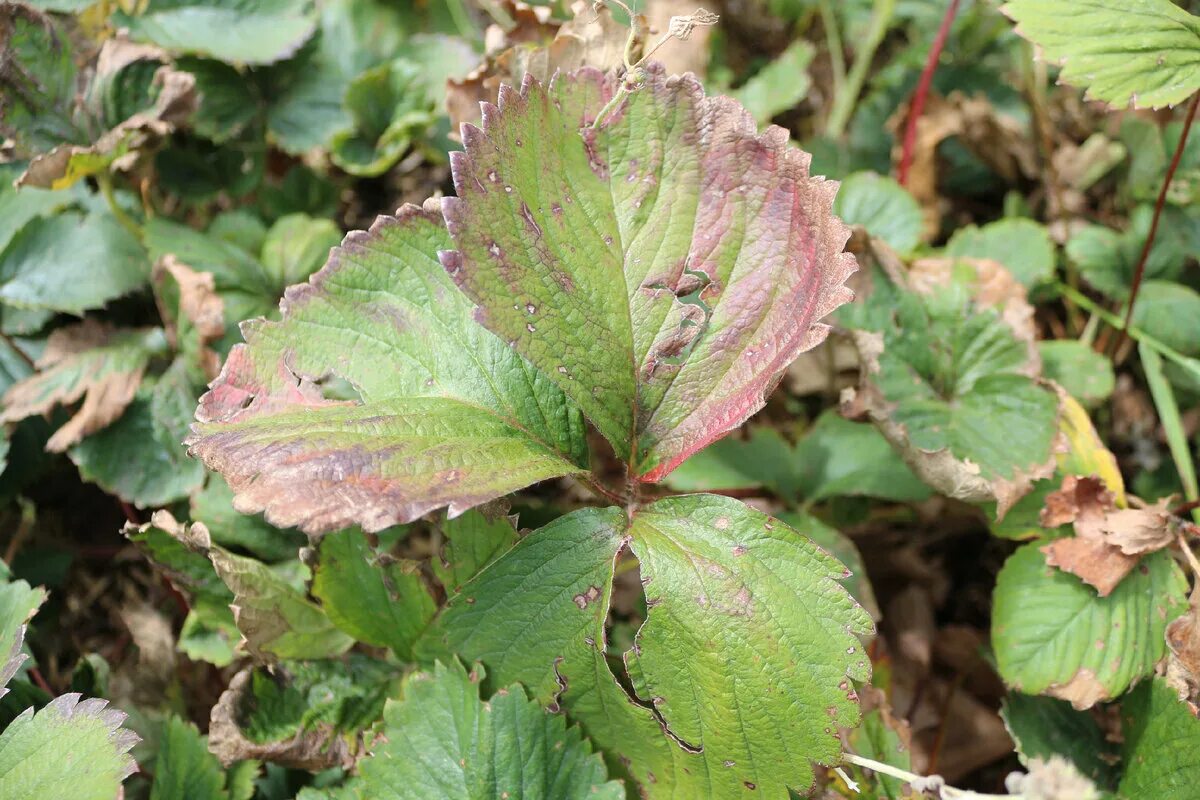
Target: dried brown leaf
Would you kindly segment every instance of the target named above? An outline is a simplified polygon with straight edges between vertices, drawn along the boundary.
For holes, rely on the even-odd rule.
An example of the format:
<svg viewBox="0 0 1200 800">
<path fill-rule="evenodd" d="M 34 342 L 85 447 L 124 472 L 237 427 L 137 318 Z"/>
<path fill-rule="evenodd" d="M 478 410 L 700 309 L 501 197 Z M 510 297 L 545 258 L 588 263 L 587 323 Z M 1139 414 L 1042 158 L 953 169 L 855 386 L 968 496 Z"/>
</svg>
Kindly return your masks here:
<svg viewBox="0 0 1200 800">
<path fill-rule="evenodd" d="M 225 327 L 223 299 L 216 292 L 214 276 L 210 273 L 197 271 L 180 261 L 172 254 L 166 254 L 156 265 L 156 271 L 164 271 L 174 278 L 179 287 L 180 295 L 180 310 L 195 326 L 206 342 L 216 339 L 223 335 Z"/>
<path fill-rule="evenodd" d="M 1165 637 L 1169 652 L 1167 662 L 1166 680 L 1176 690 L 1180 699 L 1188 702 L 1195 708 L 1200 702 L 1200 574 L 1191 594 L 1188 612 L 1169 623 L 1166 629 Z"/>
<path fill-rule="evenodd" d="M 1033 139 L 1018 120 L 1001 113 L 984 96 L 968 97 L 960 92 L 952 92 L 946 99 L 932 93 L 927 99 L 924 111 L 916 123 L 916 133 L 907 189 L 921 204 L 928 228 L 936 230 L 941 217 L 943 202 L 938 190 L 940 170 L 938 148 L 942 141 L 956 136 L 968 150 L 1004 179 L 1011 183 L 1022 177 L 1035 178 L 1039 175 L 1036 148 Z M 903 127 L 909 110 L 905 105 L 889 120 L 888 127 L 895 133 Z M 897 136 L 893 156 L 894 161 L 899 162 L 901 137 Z"/>
<path fill-rule="evenodd" d="M 1098 476 L 1065 476 L 1060 489 L 1047 496 L 1039 519 L 1042 527 L 1053 528 L 1070 523 L 1074 525 L 1075 537 L 1056 540 L 1041 548 L 1049 564 L 1071 573 L 1096 588 L 1100 596 L 1107 596 L 1136 565 L 1141 556 L 1169 545 L 1175 538 L 1175 526 L 1164 501 L 1149 507 L 1120 509 L 1115 506 L 1113 495 Z"/>
</svg>

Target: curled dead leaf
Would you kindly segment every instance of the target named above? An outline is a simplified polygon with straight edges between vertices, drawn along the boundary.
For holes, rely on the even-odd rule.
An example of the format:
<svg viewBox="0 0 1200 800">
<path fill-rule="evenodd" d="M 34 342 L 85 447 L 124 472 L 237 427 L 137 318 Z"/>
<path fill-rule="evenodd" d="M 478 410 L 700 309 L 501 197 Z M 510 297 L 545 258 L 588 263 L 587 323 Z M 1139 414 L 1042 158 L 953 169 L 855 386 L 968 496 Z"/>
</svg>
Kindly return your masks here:
<svg viewBox="0 0 1200 800">
<path fill-rule="evenodd" d="M 1114 496 L 1099 477 L 1065 476 L 1059 490 L 1047 495 L 1039 520 L 1043 527 L 1051 528 L 1070 523 L 1074 526 L 1076 536 L 1057 540 L 1041 548 L 1049 564 L 1071 573 L 1096 588 L 1100 596 L 1107 596 L 1136 565 L 1142 555 L 1162 549 L 1175 541 L 1175 525 L 1164 500 L 1150 507 L 1118 509 L 1114 503 Z"/>
<path fill-rule="evenodd" d="M 196 271 L 176 258 L 173 254 L 167 254 L 160 259 L 155 268 L 156 272 L 170 274 L 178 284 L 180 293 L 180 311 L 197 329 L 206 342 L 219 338 L 224 332 L 224 304 L 222 299 L 216 292 L 214 276 L 210 273 Z"/>
<path fill-rule="evenodd" d="M 236 674 L 213 708 L 210 719 L 209 749 L 226 767 L 240 760 L 252 759 L 268 761 L 285 767 L 315 772 L 333 767 L 352 768 L 362 748 L 361 734 L 354 739 L 336 733 L 330 725 L 321 723 L 308 730 L 302 730 L 289 739 L 279 742 L 257 743 L 244 736 L 238 721 L 240 707 L 246 696 L 252 673 L 252 669 L 245 669 Z"/>
</svg>

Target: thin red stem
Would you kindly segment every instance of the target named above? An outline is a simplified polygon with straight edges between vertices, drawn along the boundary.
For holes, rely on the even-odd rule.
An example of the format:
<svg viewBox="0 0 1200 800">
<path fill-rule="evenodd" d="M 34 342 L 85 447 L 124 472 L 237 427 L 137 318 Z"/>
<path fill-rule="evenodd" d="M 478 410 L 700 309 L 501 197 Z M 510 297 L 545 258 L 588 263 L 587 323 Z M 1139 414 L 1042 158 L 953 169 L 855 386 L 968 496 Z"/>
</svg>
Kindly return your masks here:
<svg viewBox="0 0 1200 800">
<path fill-rule="evenodd" d="M 45 692 L 53 697 L 55 693 L 48 683 L 37 668 L 34 667 L 29 670 L 28 674 L 34 683 L 36 685 Z"/>
<path fill-rule="evenodd" d="M 950 0 L 932 45 L 911 102 L 906 122 L 900 162 L 898 169 L 898 181 L 902 186 L 906 185 L 915 147 L 917 121 L 922 114 L 931 85 L 934 73 L 959 4 L 959 0 Z"/>
<path fill-rule="evenodd" d="M 1145 268 L 1156 234 L 1170 185 L 1181 159 L 1197 108 L 1200 97 L 1199 92 L 1192 96 L 1188 106 L 1183 129 L 1156 200 L 1150 228 L 1135 269 L 1123 326 L 1119 333 L 1118 346 L 1123 342 L 1130 324 L 1134 307 L 1143 279 Z"/>
</svg>

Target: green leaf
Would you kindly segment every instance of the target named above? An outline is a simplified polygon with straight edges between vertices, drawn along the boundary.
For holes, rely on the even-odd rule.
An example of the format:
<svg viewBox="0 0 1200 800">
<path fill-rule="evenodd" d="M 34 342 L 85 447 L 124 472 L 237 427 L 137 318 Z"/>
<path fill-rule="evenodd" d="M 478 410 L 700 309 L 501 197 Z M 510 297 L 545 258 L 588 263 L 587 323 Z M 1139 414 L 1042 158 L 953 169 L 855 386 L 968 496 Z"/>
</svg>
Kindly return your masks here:
<svg viewBox="0 0 1200 800">
<path fill-rule="evenodd" d="M 1200 294 L 1190 287 L 1167 281 L 1148 280 L 1143 283 L 1134 306 L 1132 325 L 1163 343 L 1188 356 L 1200 356 Z"/>
<path fill-rule="evenodd" d="M 846 420 L 833 408 L 822 414 L 793 448 L 774 428 L 752 427 L 748 440 L 726 437 L 688 459 L 668 479 L 668 484 L 677 490 L 696 491 L 766 487 L 785 499 L 800 497 L 809 503 L 818 502 L 837 496 L 867 496 L 904 502 L 921 500 L 930 496 L 930 490 L 916 478 L 875 427 Z"/>
<path fill-rule="evenodd" d="M 627 794 L 621 784 L 607 779 L 605 766 L 576 727 L 569 727 L 561 715 L 547 714 L 516 685 L 500 690 L 486 703 L 478 699 L 482 668 L 476 667 L 470 674 L 456 662 L 447 667 L 439 663 L 432 673 L 415 673 L 405 680 L 403 701 L 390 701 L 384 713 L 383 744 L 359 764 L 360 775 L 354 786 L 362 797 L 421 800 L 434 797 L 450 800 L 500 800 L 504 798 L 541 798 L 559 800 L 623 800 Z"/>
<path fill-rule="evenodd" d="M 207 553 L 220 577 L 234 594 L 233 606 L 236 624 L 243 636 L 246 649 L 257 658 L 267 659 L 278 658 L 305 659 L 331 658 L 346 652 L 354 643 L 353 639 L 337 629 L 320 606 L 307 599 L 302 592 L 275 574 L 260 562 L 214 547 Z"/>
<path fill-rule="evenodd" d="M 809 502 L 817 502 L 837 496 L 865 496 L 900 502 L 922 501 L 932 493 L 913 473 L 874 426 L 849 421 L 832 409 L 823 413 L 796 446 L 794 460 L 799 470 L 800 495 Z"/>
<path fill-rule="evenodd" d="M 426 97 L 421 66 L 404 59 L 398 59 L 365 72 L 350 83 L 346 91 L 344 102 L 353 122 L 351 127 L 334 135 L 330 142 L 330 154 L 335 164 L 353 175 L 368 177 L 381 175 L 393 166 L 408 149 L 416 137 L 433 123 L 435 115 Z"/>
<path fill-rule="evenodd" d="M 1000 515 L 1029 489 L 1033 480 L 1050 475 L 1054 468 L 1052 446 L 1057 429 L 1058 401 L 1053 391 L 1036 382 L 1038 364 L 1029 317 L 1031 312 L 1019 284 L 987 262 L 954 262 L 946 260 L 913 277 L 920 282 L 920 292 L 894 285 L 881 273 L 875 273 L 866 302 L 849 307 L 840 319 L 851 329 L 863 363 L 857 399 L 916 474 L 941 493 L 971 502 L 1000 501 Z"/>
<path fill-rule="evenodd" d="M 780 512 L 779 519 L 808 538 L 843 564 L 851 574 L 841 580 L 849 593 L 867 612 L 875 622 L 880 620 L 882 616 L 859 549 L 851 538 L 806 511 Z"/>
<path fill-rule="evenodd" d="M 1038 349 L 1042 362 L 1044 376 L 1056 382 L 1086 407 L 1095 407 L 1111 396 L 1115 386 L 1115 376 L 1111 362 L 1082 341 L 1072 340 L 1039 341 Z"/>
<path fill-rule="evenodd" d="M 41 587 L 33 588 L 24 580 L 0 583 L 0 698 L 8 692 L 5 687 L 28 657 L 23 651 L 24 640 L 27 624 L 46 599 L 46 591 Z"/>
<path fill-rule="evenodd" d="M 268 276 L 280 289 L 303 281 L 323 265 L 330 255 L 330 250 L 338 245 L 342 238 L 341 232 L 331 220 L 311 218 L 303 214 L 293 214 L 284 217 L 275 222 L 268 231 L 262 247 L 262 262 Z"/>
<path fill-rule="evenodd" d="M 443 505 L 453 514 L 538 481 L 577 471 L 587 457 L 580 415 L 553 384 L 500 341 L 472 321 L 471 303 L 454 289 L 435 255 L 450 243 L 436 213 L 408 206 L 395 218 L 381 217 L 369 232 L 352 234 L 308 284 L 289 289 L 282 323 L 248 323 L 242 327 L 249 343 L 232 350 L 221 375 L 202 399 L 190 450 L 223 475 L 237 495 L 237 508 L 245 512 L 265 511 L 268 521 L 318 534 L 357 523 L 372 531 L 411 520 Z M 318 382 L 332 376 L 348 381 L 357 397 L 349 401 L 326 399 Z"/>
<path fill-rule="evenodd" d="M 19 156 L 25 157 L 51 148 L 65 141 L 80 141 L 82 137 L 73 120 L 77 73 L 68 36 L 51 23 L 49 19 L 19 4 L 10 4 L 0 9 L 0 27 L 5 28 L 5 49 L 11 65 L 0 80 L 0 133 L 15 140 Z"/>
<path fill-rule="evenodd" d="M 119 9 L 111 18 L 114 25 L 128 28 L 133 39 L 152 43 L 169 50 L 195 55 L 209 56 L 223 61 L 247 64 L 267 64 L 290 56 L 312 35 L 318 21 L 310 0 L 157 0 L 138 16 L 132 16 Z"/>
<path fill-rule="evenodd" d="M 177 59 L 178 68 L 194 76 L 196 91 L 199 97 L 198 109 L 191 119 L 191 124 L 196 133 L 218 144 L 236 138 L 254 122 L 261 112 L 260 105 L 263 101 L 256 90 L 255 84 L 234 67 L 217 60 L 189 57 Z"/>
<path fill-rule="evenodd" d="M 946 255 L 954 257 L 989 259 L 999 262 L 1021 283 L 1029 289 L 1052 279 L 1055 266 L 1054 246 L 1044 225 L 1022 218 L 1007 218 L 979 227 L 970 225 L 957 229 L 947 244 L 945 250 Z"/>
<path fill-rule="evenodd" d="M 912 769 L 911 749 L 906 740 L 909 736 L 902 739 L 897 727 L 908 723 L 896 720 L 885 706 L 874 708 L 864 714 L 861 725 L 848 732 L 848 745 L 859 755 L 908 771 Z M 859 769 L 864 786 L 863 800 L 900 800 L 908 793 L 902 781 L 877 773 L 870 777 Z M 886 704 L 882 691 L 868 687 L 866 691 L 878 693 Z"/>
<path fill-rule="evenodd" d="M 808 176 L 808 155 L 788 146 L 783 130 L 774 128 L 755 138 L 746 112 L 725 98 L 704 98 L 694 77 L 669 78 L 653 63 L 642 86 L 605 109 L 619 82 L 590 69 L 561 75 L 548 87 L 529 78 L 521 90 L 501 89 L 498 109 L 485 105 L 484 128 L 464 127 L 465 152 L 450 155 L 458 198 L 447 198 L 443 210 L 457 250 L 442 256 L 455 283 L 479 306 L 478 319 L 537 366 L 572 398 L 643 481 L 660 480 L 685 458 L 739 425 L 761 406 L 783 369 L 828 332 L 816 322 L 850 297 L 843 283 L 854 267 L 853 257 L 841 252 L 849 231 L 830 213 L 835 184 Z"/>
<path fill-rule="evenodd" d="M 836 581 L 847 574 L 839 563 L 787 526 L 730 499 L 699 495 L 662 500 L 637 512 L 630 527 L 617 509 L 577 511 L 530 535 L 452 597 L 442 622 L 451 650 L 483 661 L 499 684 L 520 681 L 541 701 L 563 706 L 594 741 L 630 761 L 629 771 L 651 795 L 674 791 L 683 796 L 739 796 L 752 784 L 769 795 L 807 786 L 813 778 L 809 761 L 835 763 L 839 742 L 823 730 L 856 723 L 858 712 L 847 676 L 865 678 L 870 669 L 856 635 L 871 631 L 870 619 Z M 604 627 L 615 556 L 627 544 L 639 558 L 650 614 L 626 660 L 641 705 L 635 705 L 615 681 L 604 659 Z M 657 716 L 668 729 L 669 739 L 658 729 Z M 705 696 L 701 707 L 684 699 Z M 805 643 L 823 642 L 816 651 Z"/>
<path fill-rule="evenodd" d="M 127 752 L 139 740 L 135 734 L 121 727 L 127 715 L 117 710 L 106 708 L 107 702 L 101 699 L 80 700 L 80 694 L 67 694 L 56 698 L 35 714 L 32 708 L 18 716 L 0 735 L 0 795 L 7 800 L 58 800 L 69 797 L 73 800 L 111 800 L 118 795 L 122 781 L 138 768 Z"/>
<path fill-rule="evenodd" d="M 892 178 L 869 172 L 857 172 L 847 177 L 843 182 L 832 210 L 849 225 L 862 225 L 870 234 L 883 240 L 901 255 L 910 255 L 920 242 L 924 224 L 919 204 L 903 187 Z"/>
<path fill-rule="evenodd" d="M 519 540 L 512 518 L 501 516 L 491 519 L 481 511 L 473 510 L 455 519 L 446 520 L 440 529 L 443 539 L 442 549 L 430 562 L 431 569 L 444 588 L 449 597 L 461 590 L 463 585 L 511 548 Z"/>
<path fill-rule="evenodd" d="M 793 108 L 807 96 L 811 85 L 807 70 L 816 53 L 816 48 L 808 41 L 797 39 L 775 58 L 730 94 L 748 110 L 759 125 L 767 124 L 778 114 Z"/>
<path fill-rule="evenodd" d="M 4 395 L 0 422 L 13 422 L 38 414 L 45 414 L 58 405 L 68 405 L 83 400 L 78 412 L 51 437 L 46 446 L 51 452 L 60 452 L 119 418 L 134 399 L 150 358 L 166 350 L 166 341 L 162 329 L 118 330 L 90 318 L 79 324 L 58 329 L 49 338 L 45 349 L 37 362 L 39 372 L 15 384 Z"/>
<path fill-rule="evenodd" d="M 1120 695 L 1135 681 L 1150 674 L 1165 652 L 1164 636 L 1167 623 L 1186 609 L 1187 580 L 1166 551 L 1149 554 L 1107 597 L 1098 597 L 1094 589 L 1074 576 L 1048 566 L 1037 542 L 1016 550 L 998 575 L 993 604 L 992 643 L 1001 677 L 1011 688 L 1030 694 L 1046 694 L 1066 700 L 1081 709 Z"/>
<path fill-rule="evenodd" d="M 361 531 L 349 530 L 331 534 L 322 539 L 319 550 L 319 563 L 315 569 L 312 591 L 335 626 L 360 641 L 379 647 L 389 647 L 401 660 L 412 660 L 412 646 L 422 634 L 436 613 L 437 605 L 424 582 L 417 563 L 395 560 L 374 551 Z"/>
<path fill-rule="evenodd" d="M 177 361 L 156 382 L 145 384 L 119 419 L 71 448 L 69 455 L 78 468 L 83 479 L 97 484 L 106 491 L 140 508 L 160 507 L 189 496 L 203 484 L 205 475 L 203 465 L 188 457 L 181 443 L 187 434 L 196 395 L 187 374 L 187 366 L 181 361 Z"/>
<path fill-rule="evenodd" d="M 1080 772 L 1101 786 L 1109 786 L 1114 776 L 1115 747 L 1106 740 L 1104 732 L 1091 714 L 1076 710 L 1067 702 L 1053 698 L 1033 696 L 1017 692 L 1010 692 L 1003 703 L 1001 714 L 1023 764 L 1028 765 L 1033 758 L 1048 760 L 1055 755 L 1063 756 L 1073 763 Z"/>
<path fill-rule="evenodd" d="M 208 752 L 207 741 L 192 724 L 172 715 L 166 722 L 159 743 L 158 755 L 154 763 L 154 778 L 149 800 L 229 800 L 229 793 L 225 791 L 226 775 L 217 759 Z"/>
<path fill-rule="evenodd" d="M 400 674 L 394 665 L 353 653 L 341 660 L 280 662 L 270 671 L 264 668 L 246 669 L 236 675 L 213 710 L 210 731 L 210 750 L 225 763 L 251 758 L 314 771 L 334 766 L 351 767 L 362 745 L 362 732 L 371 728 L 383 713 L 385 699 L 393 693 Z"/>
<path fill-rule="evenodd" d="M 133 234 L 122 227 L 108 211 L 95 211 L 85 214 L 68 210 L 53 217 L 33 219 L 20 230 L 0 256 L 0 302 L 25 308 L 50 310 L 82 316 L 84 311 L 97 308 L 144 285 L 149 277 L 149 264 L 145 252 Z"/>
<path fill-rule="evenodd" d="M 1087 97 L 1121 107 L 1159 108 L 1183 101 L 1200 87 L 1200 21 L 1168 0 L 1010 0 L 1001 10 L 1017 23 L 1017 32 L 1037 44 L 1048 61 L 1062 64 L 1061 81 L 1087 89 Z"/>
<path fill-rule="evenodd" d="M 1119 795 L 1130 800 L 1152 797 L 1156 800 L 1187 800 L 1195 795 L 1197 771 L 1200 767 L 1200 722 L 1162 678 L 1154 677 L 1138 686 L 1121 705 L 1124 740 L 1123 753 L 1124 773 L 1119 786 Z"/>
</svg>

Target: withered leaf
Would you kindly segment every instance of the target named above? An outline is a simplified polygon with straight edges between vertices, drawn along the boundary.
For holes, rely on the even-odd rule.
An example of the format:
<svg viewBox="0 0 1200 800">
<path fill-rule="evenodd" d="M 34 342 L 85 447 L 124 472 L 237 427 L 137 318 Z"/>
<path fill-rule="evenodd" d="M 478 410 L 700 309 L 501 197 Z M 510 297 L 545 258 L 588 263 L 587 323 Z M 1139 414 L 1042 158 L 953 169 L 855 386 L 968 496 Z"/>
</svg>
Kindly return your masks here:
<svg viewBox="0 0 1200 800">
<path fill-rule="evenodd" d="M 1113 495 L 1099 477 L 1068 476 L 1064 478 L 1061 488 L 1047 496 L 1040 520 L 1043 527 L 1052 528 L 1073 522 L 1076 537 L 1055 540 L 1042 548 L 1048 564 L 1073 574 L 1096 588 L 1100 596 L 1107 596 L 1136 565 L 1143 554 L 1162 549 L 1174 540 L 1174 524 L 1164 501 L 1146 508 L 1116 508 Z"/>
<path fill-rule="evenodd" d="M 49 337 L 45 350 L 37 362 L 38 372 L 14 385 L 4 396 L 0 422 L 13 422 L 38 414 L 45 414 L 58 405 L 69 405 L 82 398 L 83 402 L 75 415 L 52 436 L 46 446 L 47 451 L 62 452 L 88 435 L 107 426 L 121 416 L 136 394 L 147 365 L 152 356 L 165 350 L 166 342 L 162 330 L 157 328 L 134 330 L 118 329 L 90 318 L 78 324 L 56 330 Z"/>
</svg>

